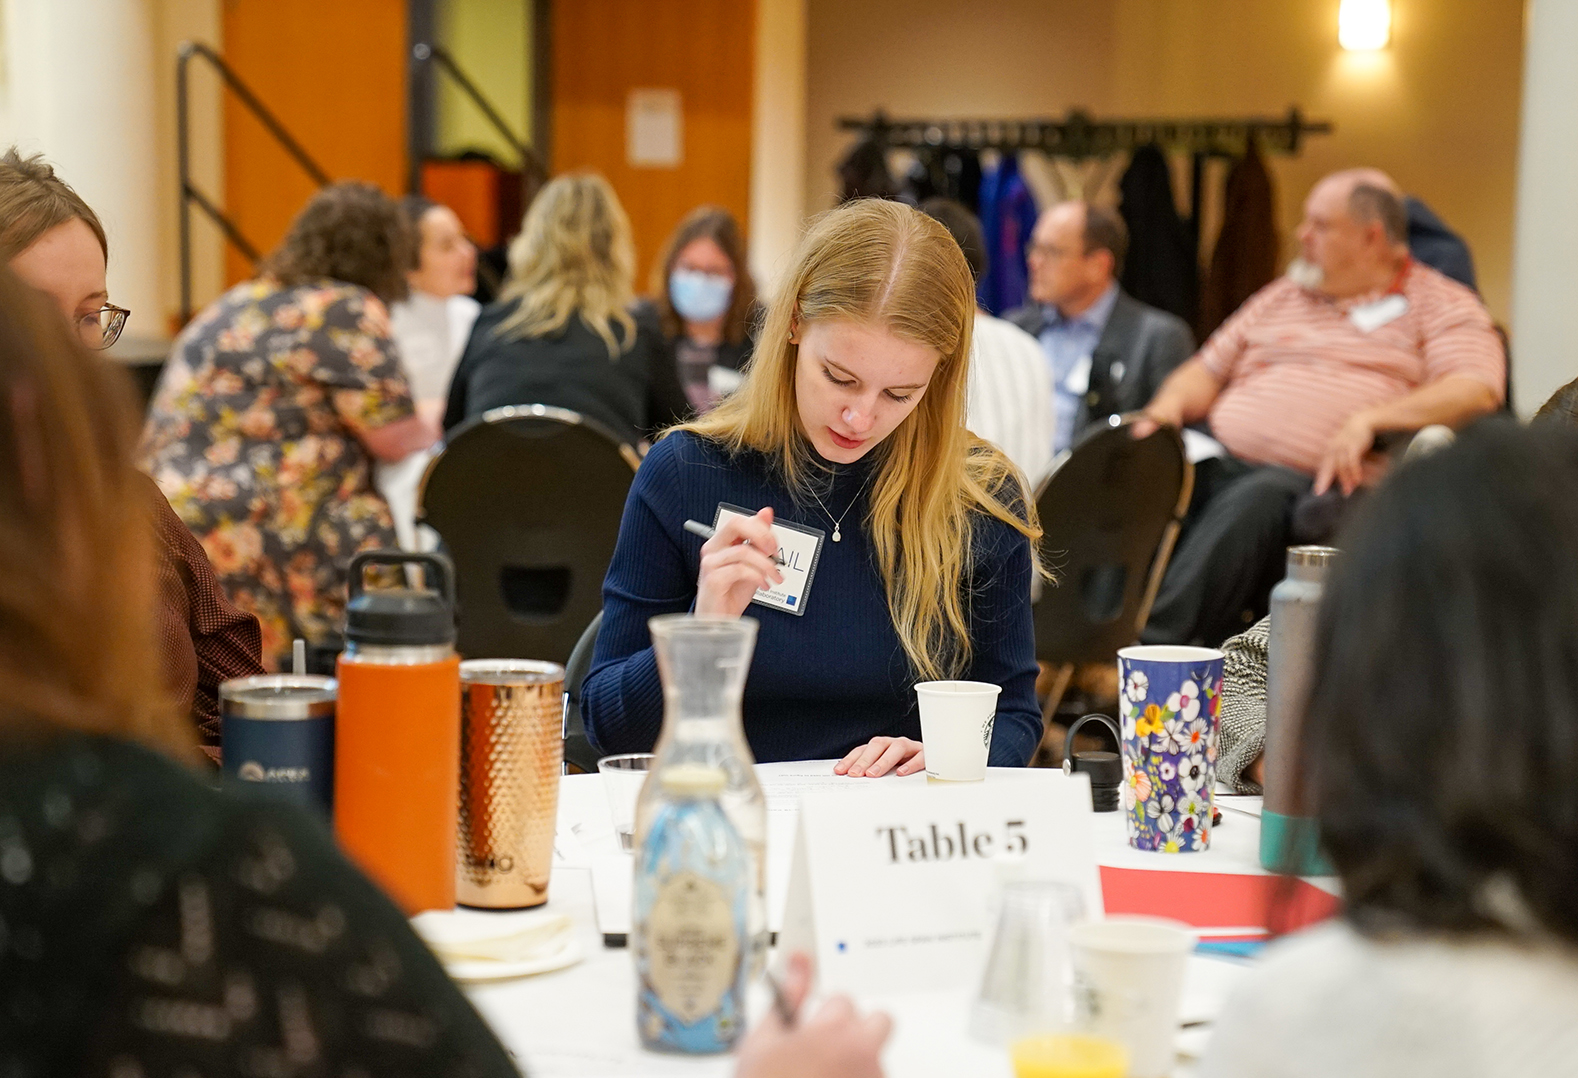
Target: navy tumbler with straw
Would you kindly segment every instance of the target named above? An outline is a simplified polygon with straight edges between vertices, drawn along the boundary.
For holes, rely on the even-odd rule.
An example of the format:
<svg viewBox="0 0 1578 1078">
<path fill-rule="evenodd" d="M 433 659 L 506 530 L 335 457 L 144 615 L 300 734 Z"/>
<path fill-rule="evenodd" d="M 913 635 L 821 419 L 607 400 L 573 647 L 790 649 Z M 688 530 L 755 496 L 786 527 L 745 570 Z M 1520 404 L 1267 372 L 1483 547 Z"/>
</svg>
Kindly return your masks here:
<svg viewBox="0 0 1578 1078">
<path fill-rule="evenodd" d="M 223 769 L 226 774 L 294 801 L 313 806 L 327 817 L 332 813 L 334 769 L 334 719 L 337 694 L 337 680 L 328 677 L 294 674 L 272 674 L 225 681 L 220 687 Z"/>
</svg>

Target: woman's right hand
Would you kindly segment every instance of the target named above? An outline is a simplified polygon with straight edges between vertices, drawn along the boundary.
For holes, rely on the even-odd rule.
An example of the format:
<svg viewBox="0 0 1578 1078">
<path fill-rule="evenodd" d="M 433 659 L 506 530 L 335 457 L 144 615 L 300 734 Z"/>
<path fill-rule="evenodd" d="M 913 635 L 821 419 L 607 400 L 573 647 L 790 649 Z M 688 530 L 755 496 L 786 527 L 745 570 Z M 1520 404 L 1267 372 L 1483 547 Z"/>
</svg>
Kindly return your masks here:
<svg viewBox="0 0 1578 1078">
<path fill-rule="evenodd" d="M 713 537 L 702 546 L 695 613 L 740 617 L 757 591 L 783 582 L 784 578 L 773 558 L 779 548 L 772 532 L 773 510 L 765 506 L 753 517 L 730 516 L 725 519 Z"/>
<path fill-rule="evenodd" d="M 741 1045 L 735 1078 L 882 1078 L 880 1051 L 891 1030 L 891 1019 L 880 1013 L 861 1015 L 846 996 L 834 996 L 825 1001 L 813 1016 L 787 1028 L 772 1009 Z M 798 1012 L 811 984 L 811 962 L 803 953 L 792 954 L 782 985 L 791 1013 Z"/>
</svg>

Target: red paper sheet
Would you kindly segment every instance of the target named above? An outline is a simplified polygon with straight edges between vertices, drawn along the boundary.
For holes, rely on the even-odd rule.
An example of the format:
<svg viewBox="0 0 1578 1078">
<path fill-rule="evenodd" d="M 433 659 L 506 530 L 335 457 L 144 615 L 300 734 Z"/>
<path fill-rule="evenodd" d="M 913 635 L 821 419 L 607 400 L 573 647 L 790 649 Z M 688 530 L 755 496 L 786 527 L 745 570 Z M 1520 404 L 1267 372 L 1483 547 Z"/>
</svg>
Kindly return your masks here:
<svg viewBox="0 0 1578 1078">
<path fill-rule="evenodd" d="M 1327 919 L 1341 910 L 1339 898 L 1300 879 L 1281 876 L 1132 869 L 1100 866 L 1105 911 L 1109 914 L 1147 915 L 1174 919 L 1198 928 L 1262 926 L 1276 932 L 1287 932 Z"/>
</svg>

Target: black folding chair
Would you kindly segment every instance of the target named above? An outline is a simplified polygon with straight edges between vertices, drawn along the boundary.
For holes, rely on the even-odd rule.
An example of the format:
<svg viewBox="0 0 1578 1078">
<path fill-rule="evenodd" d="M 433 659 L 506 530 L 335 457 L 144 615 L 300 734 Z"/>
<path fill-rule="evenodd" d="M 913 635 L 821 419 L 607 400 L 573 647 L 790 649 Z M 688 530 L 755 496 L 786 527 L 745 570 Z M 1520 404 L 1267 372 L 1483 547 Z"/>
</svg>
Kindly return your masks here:
<svg viewBox="0 0 1578 1078">
<path fill-rule="evenodd" d="M 564 756 L 566 773 L 595 772 L 599 755 L 593 748 L 586 733 L 580 707 L 584 680 L 589 672 L 602 617 L 600 610 L 582 634 L 565 665 L 565 677 Z"/>
<path fill-rule="evenodd" d="M 1036 503 L 1044 534 L 1040 552 L 1057 579 L 1045 588 L 1034 609 L 1037 657 L 1055 668 L 1054 684 L 1043 711 L 1044 724 L 1050 723 L 1078 664 L 1115 662 L 1117 650 L 1135 643 L 1152 606 L 1190 500 L 1194 475 L 1179 432 L 1165 427 L 1141 440 L 1132 437 L 1132 419 L 1087 434 L 1048 479 Z"/>
<path fill-rule="evenodd" d="M 470 658 L 527 658 L 565 663 L 585 627 L 601 610 L 601 586 L 614 549 L 624 504 L 639 458 L 635 450 L 599 424 L 569 410 L 539 404 L 494 409 L 458 428 L 429 468 L 419 494 L 419 518 L 437 531 L 456 567 L 460 614 L 457 650 Z"/>
</svg>

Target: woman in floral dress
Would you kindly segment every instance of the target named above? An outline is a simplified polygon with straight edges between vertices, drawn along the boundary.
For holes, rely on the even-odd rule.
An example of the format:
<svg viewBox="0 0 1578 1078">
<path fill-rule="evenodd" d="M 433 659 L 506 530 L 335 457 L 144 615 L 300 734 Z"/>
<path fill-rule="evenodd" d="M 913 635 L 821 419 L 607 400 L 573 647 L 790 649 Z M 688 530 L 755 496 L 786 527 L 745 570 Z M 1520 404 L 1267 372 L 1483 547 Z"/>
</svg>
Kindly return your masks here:
<svg viewBox="0 0 1578 1078">
<path fill-rule="evenodd" d="M 373 185 L 347 182 L 325 188 L 304 208 L 257 278 L 230 289 L 188 326 L 175 343 L 145 426 L 140 461 L 205 548 L 230 599 L 262 622 L 264 664 L 276 669 L 297 636 L 319 647 L 335 647 L 344 606 L 349 559 L 359 550 L 396 546 L 390 512 L 370 479 L 374 460 L 397 460 L 436 441 L 437 426 L 418 417 L 391 337 L 386 304 L 403 296 L 414 244 L 392 201 Z"/>
</svg>

